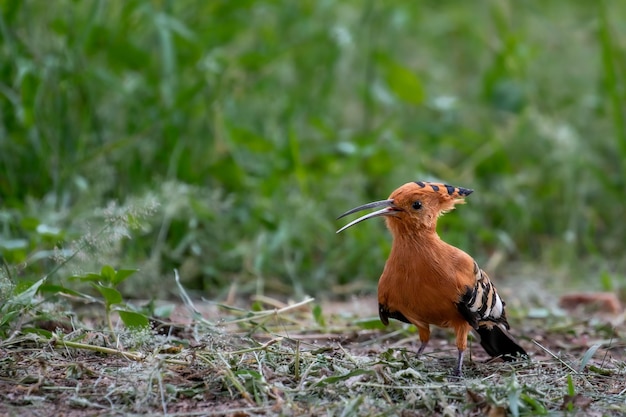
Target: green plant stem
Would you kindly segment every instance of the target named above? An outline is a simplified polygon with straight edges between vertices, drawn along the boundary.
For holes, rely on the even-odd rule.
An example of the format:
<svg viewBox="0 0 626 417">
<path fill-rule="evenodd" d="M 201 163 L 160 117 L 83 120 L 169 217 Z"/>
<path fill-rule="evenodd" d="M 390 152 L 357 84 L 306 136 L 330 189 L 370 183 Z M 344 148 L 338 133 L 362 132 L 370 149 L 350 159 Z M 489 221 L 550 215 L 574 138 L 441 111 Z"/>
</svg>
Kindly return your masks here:
<svg viewBox="0 0 626 417">
<path fill-rule="evenodd" d="M 111 306 L 110 304 L 105 302 L 105 312 L 107 321 L 107 325 L 111 333 L 115 339 L 116 346 L 119 346 L 119 339 L 117 334 L 115 331 L 112 320 L 111 313 Z"/>
</svg>

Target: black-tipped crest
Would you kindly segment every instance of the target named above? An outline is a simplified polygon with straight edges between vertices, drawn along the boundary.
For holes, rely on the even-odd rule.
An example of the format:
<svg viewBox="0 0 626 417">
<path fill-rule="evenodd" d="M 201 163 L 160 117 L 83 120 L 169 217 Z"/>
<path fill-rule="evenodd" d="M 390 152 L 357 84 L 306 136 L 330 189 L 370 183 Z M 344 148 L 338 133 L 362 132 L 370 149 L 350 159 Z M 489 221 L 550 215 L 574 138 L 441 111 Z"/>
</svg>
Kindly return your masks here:
<svg viewBox="0 0 626 417">
<path fill-rule="evenodd" d="M 474 191 L 471 189 L 460 187 L 455 187 L 447 184 L 435 183 L 420 181 L 413 182 L 420 187 L 424 189 L 427 185 L 431 187 L 434 192 L 439 192 L 441 187 L 445 188 L 448 195 L 452 195 L 456 192 L 459 196 L 464 197 L 469 195 Z"/>
<path fill-rule="evenodd" d="M 459 195 L 463 196 L 467 196 L 471 194 L 473 191 L 472 189 L 462 188 L 463 187 L 458 187 L 458 191 Z"/>
</svg>

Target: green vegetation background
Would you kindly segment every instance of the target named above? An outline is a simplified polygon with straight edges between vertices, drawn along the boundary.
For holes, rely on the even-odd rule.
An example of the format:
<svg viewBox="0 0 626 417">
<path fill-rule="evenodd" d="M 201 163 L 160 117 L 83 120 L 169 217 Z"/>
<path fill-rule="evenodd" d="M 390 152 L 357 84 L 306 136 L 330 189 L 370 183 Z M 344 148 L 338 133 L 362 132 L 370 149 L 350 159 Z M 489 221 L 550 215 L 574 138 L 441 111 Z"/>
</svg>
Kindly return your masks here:
<svg viewBox="0 0 626 417">
<path fill-rule="evenodd" d="M 0 250 L 7 265 L 2 276 L 32 281 L 50 272 L 80 244 L 84 251 L 52 277 L 64 283 L 71 274 L 108 265 L 142 270 L 126 290 L 141 298 L 167 294 L 172 285 L 172 270 L 178 267 L 185 285 L 211 297 L 223 296 L 234 282 L 243 291 L 300 295 L 373 289 L 391 242 L 380 221 L 370 221 L 337 237 L 337 215 L 354 206 L 386 197 L 398 185 L 414 180 L 439 180 L 476 190 L 465 205 L 441 220 L 440 231 L 444 238 L 485 262 L 497 255 L 508 265 L 530 265 L 541 275 L 564 269 L 566 278 L 597 288 L 601 275 L 619 281 L 624 271 L 626 154 L 626 3 L 617 1 L 490 1 L 468 2 L 412 1 L 223 0 L 199 1 L 34 1 L 4 0 L 0 5 Z"/>
</svg>

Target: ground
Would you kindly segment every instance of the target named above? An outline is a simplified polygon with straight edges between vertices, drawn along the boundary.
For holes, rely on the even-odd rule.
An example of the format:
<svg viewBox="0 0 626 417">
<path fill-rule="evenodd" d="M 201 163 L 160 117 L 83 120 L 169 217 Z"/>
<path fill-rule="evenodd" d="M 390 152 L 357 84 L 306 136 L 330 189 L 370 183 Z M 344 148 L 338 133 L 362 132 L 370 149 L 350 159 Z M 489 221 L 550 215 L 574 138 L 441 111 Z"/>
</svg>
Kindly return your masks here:
<svg viewBox="0 0 626 417">
<path fill-rule="evenodd" d="M 491 361 L 474 340 L 464 366 L 464 379 L 453 379 L 450 374 L 457 356 L 450 331 L 434 330 L 432 344 L 421 358 L 415 355 L 419 342 L 414 328 L 397 323 L 383 329 L 374 316 L 376 301 L 370 297 L 318 304 L 311 300 L 288 304 L 264 297 L 255 301 L 253 311 L 208 303 L 188 301 L 175 306 L 167 322 L 154 322 L 151 331 L 130 332 L 120 328 L 118 344 L 105 332 L 90 331 L 64 323 L 38 323 L 38 327 L 56 327 L 50 338 L 39 332 L 22 332 L 0 342 L 0 415 L 19 416 L 57 415 L 67 416 L 148 414 L 186 416 L 209 415 L 249 416 L 264 415 L 403 415 L 537 415 L 567 412 L 571 415 L 622 415 L 626 410 L 625 346 L 621 337 L 624 330 L 623 313 L 590 311 L 578 306 L 573 310 L 512 312 L 510 320 L 521 344 L 529 351 L 532 359 L 509 363 Z"/>
</svg>

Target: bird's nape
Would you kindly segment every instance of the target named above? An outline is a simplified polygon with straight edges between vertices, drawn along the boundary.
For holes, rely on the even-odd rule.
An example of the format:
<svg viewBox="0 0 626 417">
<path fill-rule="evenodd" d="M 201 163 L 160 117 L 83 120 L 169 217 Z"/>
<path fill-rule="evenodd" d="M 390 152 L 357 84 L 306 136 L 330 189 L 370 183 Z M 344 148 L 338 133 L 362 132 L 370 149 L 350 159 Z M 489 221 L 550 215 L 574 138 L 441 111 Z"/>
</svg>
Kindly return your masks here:
<svg viewBox="0 0 626 417">
<path fill-rule="evenodd" d="M 364 210 L 381 207 L 385 207 L 374 212 L 364 215 L 351 222 L 339 229 L 336 233 L 339 233 L 354 225 L 371 218 L 382 216 L 394 215 L 397 211 L 397 209 L 393 204 L 393 199 L 377 201 L 369 203 L 359 206 L 347 211 L 338 217 L 337 220 L 351 214 Z"/>
</svg>

